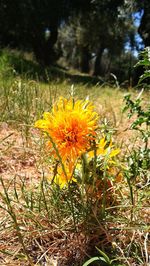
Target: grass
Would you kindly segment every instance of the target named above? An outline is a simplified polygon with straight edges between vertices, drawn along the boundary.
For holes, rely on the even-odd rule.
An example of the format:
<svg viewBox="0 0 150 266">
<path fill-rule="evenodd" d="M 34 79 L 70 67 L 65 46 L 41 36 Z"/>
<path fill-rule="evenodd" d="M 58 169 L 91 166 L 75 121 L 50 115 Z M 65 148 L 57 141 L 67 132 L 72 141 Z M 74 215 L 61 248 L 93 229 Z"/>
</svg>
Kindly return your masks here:
<svg viewBox="0 0 150 266">
<path fill-rule="evenodd" d="M 1 98 L 0 107 L 1 114 L 0 143 L 0 152 L 1 156 L 0 167 L 0 222 L 1 226 L 0 235 L 0 265 L 56 265 L 81 266 L 88 258 L 100 255 L 95 247 L 101 249 L 105 254 L 109 254 L 110 260 L 116 259 L 113 265 L 149 265 L 149 254 L 150 250 L 149 235 L 149 217 L 150 213 L 149 196 L 149 169 L 137 165 L 137 152 L 142 143 L 139 133 L 129 129 L 131 122 L 127 119 L 126 114 L 122 114 L 124 90 L 103 84 L 94 78 L 70 74 L 56 67 L 44 71 L 32 61 L 13 52 L 3 51 L 1 55 L 0 83 L 1 87 L 0 94 Z M 101 202 L 94 199 L 94 204 L 82 196 L 77 185 L 71 185 L 68 189 L 60 190 L 57 186 L 52 188 L 47 178 L 50 172 L 49 168 L 54 165 L 52 158 L 46 151 L 44 145 L 45 141 L 34 127 L 34 122 L 41 117 L 44 111 L 50 111 L 54 102 L 61 96 L 67 97 L 72 96 L 76 99 L 83 99 L 88 98 L 93 101 L 96 109 L 100 116 L 101 133 L 113 136 L 115 144 L 122 149 L 118 159 L 128 169 L 124 171 L 121 181 L 113 183 L 113 192 L 112 197 L 107 197 L 111 192 L 110 188 L 106 188 L 106 182 L 103 186 L 106 196 L 104 216 L 101 215 Z M 136 177 L 130 174 L 136 165 Z M 148 95 L 148 91 L 144 96 L 146 103 Z M 133 96 L 138 93 L 130 91 Z"/>
</svg>

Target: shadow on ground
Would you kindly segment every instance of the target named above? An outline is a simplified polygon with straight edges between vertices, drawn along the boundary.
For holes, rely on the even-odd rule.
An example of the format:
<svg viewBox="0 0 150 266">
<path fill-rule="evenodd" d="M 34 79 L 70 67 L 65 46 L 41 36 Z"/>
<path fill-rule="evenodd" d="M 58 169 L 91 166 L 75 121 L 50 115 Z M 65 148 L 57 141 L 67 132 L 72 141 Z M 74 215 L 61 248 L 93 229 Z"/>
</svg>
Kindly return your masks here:
<svg viewBox="0 0 150 266">
<path fill-rule="evenodd" d="M 91 85 L 102 84 L 103 82 L 100 78 L 91 76 L 90 75 L 76 74 L 71 74 L 67 69 L 63 68 L 58 65 L 54 65 L 50 67 L 46 68 L 45 67 L 40 65 L 33 60 L 29 59 L 26 59 L 23 54 L 14 52 L 10 52 L 9 50 L 1 50 L 0 53 L 0 62 L 1 66 L 0 71 L 3 76 L 19 75 L 23 77 L 28 79 L 32 79 L 44 82 L 57 81 L 61 81 L 59 82 L 66 80 L 72 84 L 76 83 L 87 84 Z"/>
</svg>

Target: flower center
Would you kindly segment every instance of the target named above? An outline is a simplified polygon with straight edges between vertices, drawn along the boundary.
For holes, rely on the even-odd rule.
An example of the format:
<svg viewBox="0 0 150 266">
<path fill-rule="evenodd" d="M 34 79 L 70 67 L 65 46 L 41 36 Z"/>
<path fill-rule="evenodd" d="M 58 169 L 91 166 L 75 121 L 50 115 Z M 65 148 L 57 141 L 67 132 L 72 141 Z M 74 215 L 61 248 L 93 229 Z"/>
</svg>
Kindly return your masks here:
<svg viewBox="0 0 150 266">
<path fill-rule="evenodd" d="M 77 133 L 75 130 L 70 130 L 72 131 L 68 131 L 66 135 L 65 133 L 64 142 L 68 142 L 69 145 L 77 143 L 78 140 Z"/>
</svg>

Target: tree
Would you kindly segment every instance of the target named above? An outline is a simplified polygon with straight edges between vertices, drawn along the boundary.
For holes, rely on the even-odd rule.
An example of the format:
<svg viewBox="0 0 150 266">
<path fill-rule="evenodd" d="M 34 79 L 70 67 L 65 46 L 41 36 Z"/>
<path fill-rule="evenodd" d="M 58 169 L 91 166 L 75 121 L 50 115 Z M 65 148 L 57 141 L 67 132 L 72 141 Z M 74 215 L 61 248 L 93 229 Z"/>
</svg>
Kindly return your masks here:
<svg viewBox="0 0 150 266">
<path fill-rule="evenodd" d="M 85 11 L 88 7 L 91 0 L 30 0 L 0 0 L 0 47 L 7 46 L 29 50 L 33 51 L 37 59 L 40 63 L 44 65 L 48 65 L 53 62 L 57 58 L 57 54 L 54 46 L 55 46 L 58 36 L 58 29 L 63 22 L 72 12 L 76 12 L 80 10 Z M 45 34 L 46 30 L 49 32 L 49 36 L 46 38 Z"/>
<path fill-rule="evenodd" d="M 47 65 L 54 61 L 56 57 L 54 46 L 57 40 L 58 32 L 58 28 L 62 20 L 68 16 L 70 6 L 69 5 L 69 0 L 35 0 L 25 0 L 0 0 L 0 43 L 1 47 L 7 46 L 29 50 L 33 51 L 35 55 L 37 60 L 42 64 Z M 46 38 L 45 33 L 46 29 L 50 30 L 48 38 Z"/>
<path fill-rule="evenodd" d="M 85 12 L 80 11 L 78 15 L 77 14 L 73 15 L 69 21 L 69 24 L 65 25 L 65 27 L 61 29 L 60 34 L 61 42 L 64 43 L 63 48 L 68 51 L 67 55 L 74 54 L 74 62 L 80 57 L 80 59 L 78 59 L 81 71 L 87 73 L 89 72 L 90 65 L 90 61 L 94 56 L 95 58 L 94 75 L 101 75 L 101 59 L 103 54 L 106 49 L 108 50 L 108 55 L 111 59 L 113 55 L 119 55 L 124 48 L 124 44 L 126 39 L 127 31 L 129 24 L 127 16 L 122 16 L 121 12 L 124 6 L 124 1 L 109 0 L 105 0 L 97 1 L 99 0 L 94 0 L 90 2 L 90 7 L 83 11 Z M 77 53 L 72 53 L 72 50 L 76 52 Z M 70 32 L 72 33 L 70 39 Z"/>
<path fill-rule="evenodd" d="M 143 39 L 145 46 L 146 48 L 146 46 L 150 46 L 150 1 L 148 0 L 143 1 L 140 6 L 142 11 L 144 12 L 142 17 L 141 22 L 139 29 L 139 32 L 141 36 Z"/>
</svg>

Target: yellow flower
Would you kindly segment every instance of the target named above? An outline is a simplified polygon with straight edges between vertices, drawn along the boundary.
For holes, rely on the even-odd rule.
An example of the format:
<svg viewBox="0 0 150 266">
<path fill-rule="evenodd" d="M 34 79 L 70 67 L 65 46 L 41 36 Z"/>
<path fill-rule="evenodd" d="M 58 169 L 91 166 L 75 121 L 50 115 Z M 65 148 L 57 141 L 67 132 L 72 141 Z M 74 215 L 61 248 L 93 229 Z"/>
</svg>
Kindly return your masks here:
<svg viewBox="0 0 150 266">
<path fill-rule="evenodd" d="M 108 156 L 106 157 L 111 158 L 119 154 L 120 153 L 120 149 L 113 149 L 113 146 L 111 141 L 108 147 L 107 144 L 107 140 L 106 142 L 105 138 L 102 138 L 99 143 L 96 149 L 96 155 L 99 156 Z M 88 153 L 89 157 L 93 158 L 94 156 L 94 152 L 93 150 Z"/>
<path fill-rule="evenodd" d="M 54 183 L 58 185 L 60 185 L 58 186 L 62 189 L 65 186 L 72 182 L 72 181 L 76 182 L 76 180 L 73 176 L 73 172 L 72 171 L 70 172 L 68 168 L 65 167 L 65 172 L 67 173 L 64 173 L 63 169 L 62 171 L 62 167 L 58 167 L 58 172 L 54 179 Z"/>
<path fill-rule="evenodd" d="M 47 179 L 52 183 L 50 184 L 54 183 L 58 185 L 61 189 L 65 186 L 66 186 L 73 181 L 76 182 L 76 180 L 73 176 L 74 169 L 73 165 L 67 163 L 63 163 L 64 168 L 63 170 L 62 165 L 59 164 L 56 171 L 55 176 L 53 176 L 53 174 L 49 176 L 48 177 Z M 52 174 L 52 170 L 51 168 L 51 172 Z"/>
<path fill-rule="evenodd" d="M 56 146 L 61 157 L 63 161 L 70 161 L 75 162 L 78 157 L 87 150 L 90 146 L 90 142 L 94 137 L 96 135 L 95 131 L 97 127 L 97 122 L 98 116 L 96 112 L 94 112 L 94 107 L 90 102 L 86 101 L 81 101 L 79 100 L 75 102 L 73 99 L 68 100 L 64 98 L 60 98 L 56 104 L 54 105 L 51 113 L 47 112 L 43 114 L 43 119 L 39 120 L 35 123 L 35 127 L 41 129 L 49 134 Z M 56 154 L 50 141 L 49 145 L 53 150 L 56 158 Z"/>
</svg>

